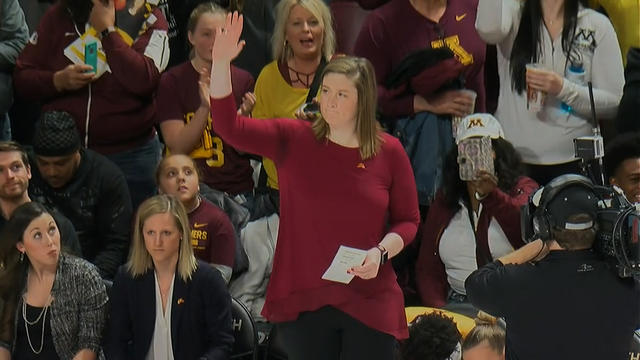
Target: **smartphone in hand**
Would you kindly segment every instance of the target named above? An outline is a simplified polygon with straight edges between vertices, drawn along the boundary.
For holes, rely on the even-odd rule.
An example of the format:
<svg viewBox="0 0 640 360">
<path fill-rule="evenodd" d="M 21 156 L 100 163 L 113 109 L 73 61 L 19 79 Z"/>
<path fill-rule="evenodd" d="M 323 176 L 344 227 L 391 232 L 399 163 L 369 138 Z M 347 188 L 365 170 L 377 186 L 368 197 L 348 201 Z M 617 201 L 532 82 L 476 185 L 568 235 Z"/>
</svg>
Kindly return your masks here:
<svg viewBox="0 0 640 360">
<path fill-rule="evenodd" d="M 460 179 L 464 181 L 469 181 L 476 180 L 479 171 L 485 171 L 491 174 L 494 174 L 494 165 L 491 138 L 489 137 L 463 139 L 458 145 L 458 154 L 457 161 L 459 165 L 459 171 Z"/>
<path fill-rule="evenodd" d="M 305 103 L 302 109 L 303 112 L 309 114 L 313 116 L 317 116 L 320 114 L 320 110 L 319 105 L 317 102 L 307 102 L 309 103 Z"/>
<path fill-rule="evenodd" d="M 90 66 L 94 69 L 92 71 L 97 74 L 98 52 L 98 45 L 96 41 L 92 41 L 85 44 L 85 55 L 84 60 L 85 64 Z"/>
</svg>

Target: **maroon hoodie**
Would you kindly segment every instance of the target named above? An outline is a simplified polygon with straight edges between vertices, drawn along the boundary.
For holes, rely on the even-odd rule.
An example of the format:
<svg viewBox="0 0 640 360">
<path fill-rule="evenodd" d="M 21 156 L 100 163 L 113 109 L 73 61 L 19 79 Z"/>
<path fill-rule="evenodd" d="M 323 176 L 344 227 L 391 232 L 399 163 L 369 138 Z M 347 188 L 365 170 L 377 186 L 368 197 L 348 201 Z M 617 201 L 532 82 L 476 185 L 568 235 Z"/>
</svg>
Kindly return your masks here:
<svg viewBox="0 0 640 360">
<path fill-rule="evenodd" d="M 74 118 L 79 132 L 86 146 L 104 154 L 120 152 L 142 145 L 154 135 L 154 93 L 160 77 L 161 70 L 166 63 L 163 59 L 168 57 L 168 46 L 166 40 L 167 23 L 160 10 L 155 8 L 151 16 L 155 16 L 156 20 L 131 46 L 127 45 L 118 33 L 112 32 L 101 40 L 111 72 L 107 72 L 89 85 L 74 91 L 58 92 L 53 83 L 53 76 L 56 71 L 61 70 L 72 63 L 64 54 L 64 49 L 79 37 L 85 31 L 85 24 L 74 24 L 68 11 L 58 3 L 49 8 L 41 20 L 37 30 L 17 60 L 14 76 L 14 84 L 17 91 L 23 97 L 43 104 L 43 111 L 54 110 L 68 111 Z M 160 47 L 155 54 L 166 54 L 157 56 L 158 66 L 145 52 L 153 36 L 152 46 Z M 84 137 L 88 128 L 88 138 Z"/>
</svg>

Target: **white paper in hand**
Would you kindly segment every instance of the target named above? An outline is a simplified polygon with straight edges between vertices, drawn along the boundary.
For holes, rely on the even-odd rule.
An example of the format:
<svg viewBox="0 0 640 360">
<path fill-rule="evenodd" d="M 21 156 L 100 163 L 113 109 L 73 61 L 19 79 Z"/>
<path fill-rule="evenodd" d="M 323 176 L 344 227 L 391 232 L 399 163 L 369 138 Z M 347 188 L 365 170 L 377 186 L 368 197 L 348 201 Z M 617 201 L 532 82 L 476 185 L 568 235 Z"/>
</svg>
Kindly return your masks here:
<svg viewBox="0 0 640 360">
<path fill-rule="evenodd" d="M 368 252 L 368 251 L 341 245 L 336 254 L 331 264 L 322 277 L 322 279 L 348 284 L 353 279 L 354 275 L 347 273 L 347 270 L 353 267 L 362 265 Z"/>
</svg>

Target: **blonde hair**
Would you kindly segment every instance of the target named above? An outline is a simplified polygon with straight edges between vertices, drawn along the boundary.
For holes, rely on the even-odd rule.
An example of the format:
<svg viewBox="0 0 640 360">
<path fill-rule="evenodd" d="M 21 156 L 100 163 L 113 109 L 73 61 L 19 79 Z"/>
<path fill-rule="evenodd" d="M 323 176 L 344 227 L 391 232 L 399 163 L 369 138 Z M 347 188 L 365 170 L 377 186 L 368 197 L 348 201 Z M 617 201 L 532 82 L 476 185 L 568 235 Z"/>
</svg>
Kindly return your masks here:
<svg viewBox="0 0 640 360">
<path fill-rule="evenodd" d="M 291 48 L 286 42 L 285 36 L 287 23 L 291 10 L 295 5 L 299 5 L 311 13 L 320 23 L 323 29 L 322 55 L 326 61 L 329 61 L 335 52 L 336 44 L 336 39 L 330 10 L 324 2 L 320 0 L 280 0 L 276 8 L 276 17 L 272 39 L 272 50 L 273 58 L 281 62 L 285 62 L 293 56 Z"/>
<path fill-rule="evenodd" d="M 140 205 L 136 214 L 135 225 L 133 233 L 130 253 L 126 268 L 133 277 L 137 277 L 144 274 L 149 270 L 153 268 L 153 261 L 144 244 L 143 226 L 147 219 L 154 215 L 167 213 L 171 215 L 181 235 L 180 239 L 179 254 L 177 266 L 177 272 L 183 281 L 189 281 L 197 266 L 197 262 L 190 241 L 190 227 L 186 211 L 181 202 L 172 196 L 166 195 L 156 195 L 146 200 Z"/>
<path fill-rule="evenodd" d="M 505 346 L 505 331 L 498 323 L 496 318 L 482 311 L 480 311 L 474 320 L 476 325 L 466 336 L 462 344 L 462 349 L 463 353 L 468 350 L 482 343 L 486 342 L 492 350 L 499 354 L 503 354 Z"/>
<path fill-rule="evenodd" d="M 376 155 L 380 148 L 383 141 L 381 128 L 376 119 L 377 89 L 373 68 L 370 62 L 364 58 L 344 56 L 336 58 L 327 64 L 322 74 L 322 80 L 328 74 L 333 73 L 338 74 L 342 74 L 352 81 L 357 90 L 357 96 L 356 131 L 360 146 L 360 154 L 363 160 L 368 159 Z M 317 139 L 321 140 L 326 138 L 330 131 L 328 123 L 320 115 L 311 126 Z"/>
<path fill-rule="evenodd" d="M 208 13 L 216 15 L 217 14 L 221 15 L 226 16 L 228 11 L 215 3 L 211 2 L 204 2 L 197 6 L 190 14 L 187 24 L 187 31 L 193 33 L 201 16 Z"/>
</svg>

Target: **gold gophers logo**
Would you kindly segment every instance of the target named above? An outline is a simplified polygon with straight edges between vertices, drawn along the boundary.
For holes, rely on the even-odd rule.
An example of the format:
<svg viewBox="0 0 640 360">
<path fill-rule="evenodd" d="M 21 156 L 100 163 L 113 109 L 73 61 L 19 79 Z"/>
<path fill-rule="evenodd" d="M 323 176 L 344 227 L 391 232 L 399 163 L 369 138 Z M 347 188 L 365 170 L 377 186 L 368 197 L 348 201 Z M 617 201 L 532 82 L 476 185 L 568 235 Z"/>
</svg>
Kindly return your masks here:
<svg viewBox="0 0 640 360">
<path fill-rule="evenodd" d="M 469 120 L 469 125 L 468 123 L 467 129 L 469 129 L 473 127 L 484 127 L 484 125 L 481 118 L 473 118 Z"/>
</svg>

